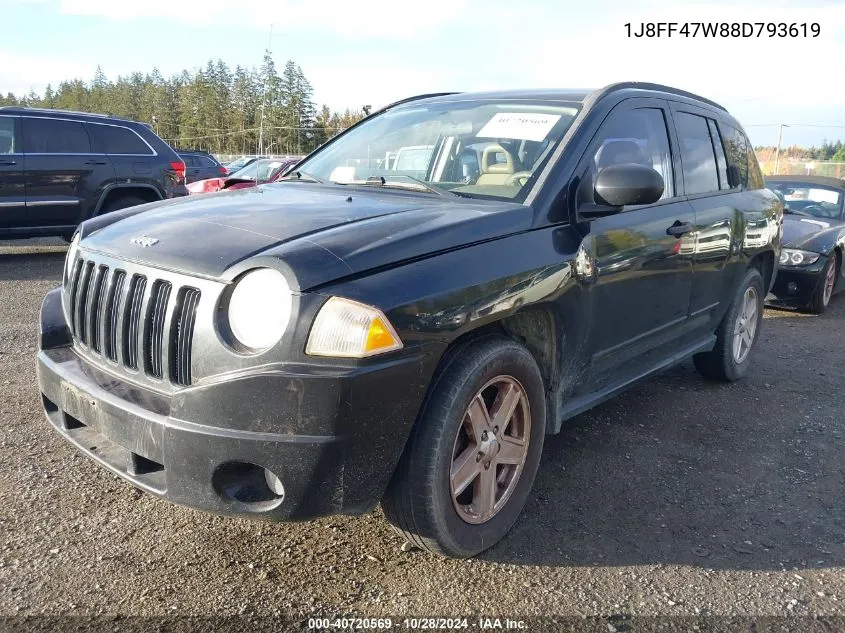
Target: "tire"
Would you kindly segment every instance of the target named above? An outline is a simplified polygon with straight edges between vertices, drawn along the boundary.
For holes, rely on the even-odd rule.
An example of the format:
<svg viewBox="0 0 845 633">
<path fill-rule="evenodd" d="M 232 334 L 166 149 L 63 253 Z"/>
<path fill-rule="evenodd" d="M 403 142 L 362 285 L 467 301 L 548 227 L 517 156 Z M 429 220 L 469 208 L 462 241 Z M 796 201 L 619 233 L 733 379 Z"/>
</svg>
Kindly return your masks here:
<svg viewBox="0 0 845 633">
<path fill-rule="evenodd" d="M 473 556 L 491 547 L 503 538 L 515 523 L 528 499 L 539 464 L 545 435 L 546 413 L 543 380 L 536 362 L 525 347 L 503 336 L 484 336 L 455 351 L 436 375 L 392 480 L 382 500 L 382 506 L 388 520 L 405 539 L 418 547 L 441 555 L 462 558 Z M 490 385 L 483 393 L 489 399 L 494 393 L 514 395 L 515 408 L 504 429 L 480 437 L 485 439 L 478 444 L 469 439 L 471 428 L 469 406 L 484 403 L 477 395 L 485 385 Z M 469 470 L 478 472 L 463 492 L 454 501 L 451 474 L 454 459 L 463 455 L 468 457 L 464 463 Z M 500 478 L 493 488 L 492 516 L 473 514 L 474 509 L 485 507 L 479 492 L 482 482 L 494 483 L 491 470 Z M 524 439 L 518 458 L 511 452 L 516 444 L 512 436 Z M 508 451 L 510 464 L 498 464 Z M 523 459 L 521 469 L 512 462 Z M 500 438 L 503 454 L 497 456 Z M 495 415 L 496 399 L 490 405 Z M 489 419 L 475 415 L 474 420 Z M 494 417 L 487 428 L 493 429 Z"/>
<path fill-rule="evenodd" d="M 758 338 L 762 323 L 764 292 L 764 282 L 759 270 L 752 267 L 746 272 L 728 311 L 716 332 L 717 342 L 712 351 L 697 354 L 693 356 L 694 365 L 701 375 L 708 379 L 728 382 L 733 382 L 743 377 L 748 370 L 754 346 Z M 745 339 L 742 349 L 744 353 L 737 355 L 734 348 L 735 342 L 734 334 L 737 328 L 742 328 L 745 333 L 750 329 L 750 343 Z M 748 309 L 743 310 L 748 294 L 753 294 L 754 313 L 749 320 L 744 317 L 749 316 Z M 745 325 L 745 321 L 753 323 L 753 326 Z M 743 319 L 742 325 L 739 319 Z"/>
<path fill-rule="evenodd" d="M 135 196 L 121 196 L 110 202 L 101 209 L 98 214 L 99 215 L 112 212 L 126 208 L 143 204 L 145 204 L 149 201 Z"/>
<path fill-rule="evenodd" d="M 806 309 L 811 313 L 816 314 L 821 314 L 825 312 L 829 304 L 833 291 L 833 287 L 830 288 L 829 293 L 826 289 L 829 275 L 832 275 L 832 281 L 835 287 L 841 265 L 838 252 L 834 251 L 828 259 L 827 263 L 823 269 L 821 274 L 821 278 Z"/>
</svg>

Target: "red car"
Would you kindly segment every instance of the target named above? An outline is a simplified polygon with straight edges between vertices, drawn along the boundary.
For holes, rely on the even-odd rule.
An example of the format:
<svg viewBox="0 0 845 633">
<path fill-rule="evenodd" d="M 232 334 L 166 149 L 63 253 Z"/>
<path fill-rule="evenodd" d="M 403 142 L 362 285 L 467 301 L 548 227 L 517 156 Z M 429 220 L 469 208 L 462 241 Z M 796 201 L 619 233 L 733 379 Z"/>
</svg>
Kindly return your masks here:
<svg viewBox="0 0 845 633">
<path fill-rule="evenodd" d="M 255 161 L 231 175 L 217 178 L 213 178 L 199 181 L 187 185 L 190 194 L 209 193 L 224 190 L 249 188 L 262 184 L 273 182 L 286 173 L 289 168 L 301 160 L 301 157 L 289 157 L 282 159 L 262 159 Z"/>
</svg>

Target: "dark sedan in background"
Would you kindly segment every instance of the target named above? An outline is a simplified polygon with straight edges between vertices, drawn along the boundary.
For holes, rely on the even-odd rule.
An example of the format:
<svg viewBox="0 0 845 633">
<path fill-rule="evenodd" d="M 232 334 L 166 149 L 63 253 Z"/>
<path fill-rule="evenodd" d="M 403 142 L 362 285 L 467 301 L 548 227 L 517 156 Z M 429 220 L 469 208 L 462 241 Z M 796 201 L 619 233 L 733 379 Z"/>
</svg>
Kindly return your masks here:
<svg viewBox="0 0 845 633">
<path fill-rule="evenodd" d="M 834 178 L 814 176 L 774 176 L 766 179 L 767 187 L 776 193 L 785 203 L 783 246 L 780 257 L 779 270 L 769 303 L 799 307 L 817 314 L 824 312 L 834 294 L 844 289 L 842 262 L 845 249 L 845 181 Z"/>
</svg>

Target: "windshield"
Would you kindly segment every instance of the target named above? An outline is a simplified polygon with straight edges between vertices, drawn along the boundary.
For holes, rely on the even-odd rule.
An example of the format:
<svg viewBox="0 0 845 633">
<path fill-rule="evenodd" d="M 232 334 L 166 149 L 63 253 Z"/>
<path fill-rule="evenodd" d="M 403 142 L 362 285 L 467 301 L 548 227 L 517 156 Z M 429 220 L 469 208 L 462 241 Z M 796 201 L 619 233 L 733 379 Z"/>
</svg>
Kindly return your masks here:
<svg viewBox="0 0 845 633">
<path fill-rule="evenodd" d="M 365 184 L 443 193 L 449 191 L 462 196 L 499 198 L 509 200 L 524 199 L 532 176 L 536 175 L 577 115 L 581 104 L 556 102 L 484 101 L 473 100 L 428 104 L 413 103 L 397 107 L 374 117 L 339 138 L 299 165 L 297 171 L 327 181 L 343 184 Z"/>
<path fill-rule="evenodd" d="M 227 164 L 227 168 L 230 172 L 234 172 L 240 169 L 245 165 L 252 159 L 244 157 Z"/>
<path fill-rule="evenodd" d="M 230 176 L 232 178 L 251 180 L 256 180 L 260 182 L 267 182 L 277 170 L 282 167 L 284 161 L 264 160 L 257 160 L 246 166 Z"/>
<path fill-rule="evenodd" d="M 810 215 L 822 218 L 835 219 L 841 216 L 843 197 L 841 190 L 816 184 L 779 181 L 767 181 L 767 186 L 784 200 L 788 212 Z"/>
</svg>

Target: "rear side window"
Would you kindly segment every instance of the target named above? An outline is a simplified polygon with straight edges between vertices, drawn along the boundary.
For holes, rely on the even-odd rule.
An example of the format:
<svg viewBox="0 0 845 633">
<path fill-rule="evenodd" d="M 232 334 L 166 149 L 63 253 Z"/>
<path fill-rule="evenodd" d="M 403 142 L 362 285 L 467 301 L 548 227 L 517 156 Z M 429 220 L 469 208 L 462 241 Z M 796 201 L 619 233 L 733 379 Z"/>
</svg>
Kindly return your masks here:
<svg viewBox="0 0 845 633">
<path fill-rule="evenodd" d="M 197 156 L 200 162 L 203 167 L 218 167 L 217 163 L 211 158 L 207 156 Z"/>
<path fill-rule="evenodd" d="M 0 154 L 9 154 L 16 153 L 15 128 L 16 117 L 0 117 Z"/>
<path fill-rule="evenodd" d="M 152 152 L 145 142 L 133 131 L 124 127 L 89 123 L 87 127 L 91 137 L 92 149 L 94 153 L 141 155 L 151 155 Z"/>
<path fill-rule="evenodd" d="M 690 195 L 719 191 L 718 168 L 707 120 L 703 117 L 679 111 L 675 117 L 680 144 L 682 164 L 685 186 L 685 194 Z"/>
<path fill-rule="evenodd" d="M 729 125 L 720 123 L 727 159 L 729 165 L 736 165 L 740 174 L 740 183 L 742 188 L 748 187 L 748 159 L 749 145 L 745 136 L 740 131 Z"/>
<path fill-rule="evenodd" d="M 180 155 L 180 157 L 185 163 L 187 167 L 198 167 L 199 165 L 198 161 L 196 160 L 194 156 L 188 155 Z"/>
<path fill-rule="evenodd" d="M 22 117 L 24 152 L 38 154 L 91 154 L 91 145 L 88 134 L 82 122 L 55 119 Z"/>
</svg>

